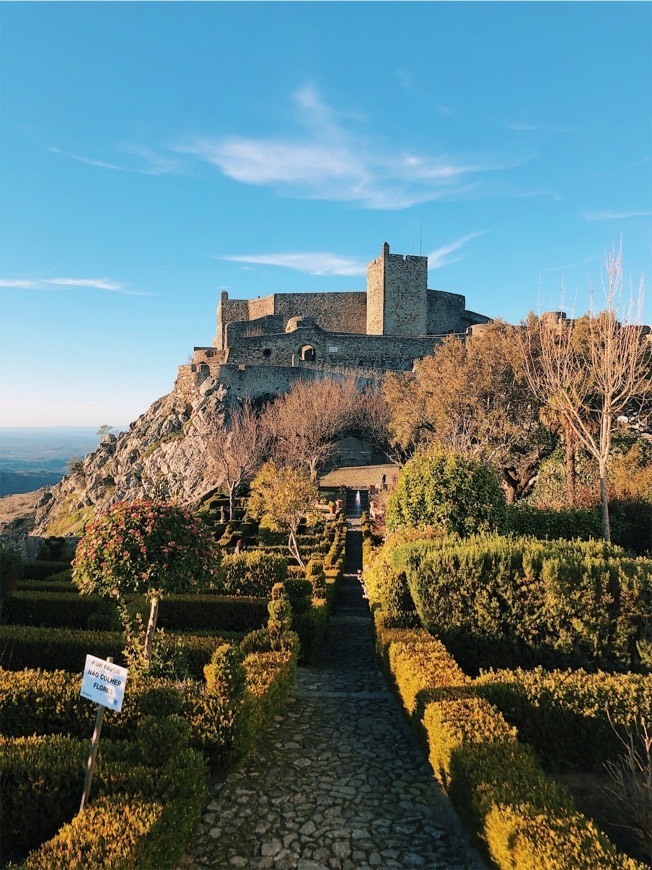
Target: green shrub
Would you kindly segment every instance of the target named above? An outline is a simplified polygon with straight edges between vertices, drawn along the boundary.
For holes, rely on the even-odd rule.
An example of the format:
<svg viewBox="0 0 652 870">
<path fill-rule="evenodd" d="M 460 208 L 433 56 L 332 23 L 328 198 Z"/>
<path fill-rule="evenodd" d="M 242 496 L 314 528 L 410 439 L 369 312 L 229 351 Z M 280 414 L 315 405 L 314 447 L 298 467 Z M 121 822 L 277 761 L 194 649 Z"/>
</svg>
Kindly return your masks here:
<svg viewBox="0 0 652 870">
<path fill-rule="evenodd" d="M 506 503 L 504 494 L 494 470 L 473 459 L 464 457 L 438 447 L 432 447 L 427 452 L 419 453 L 407 463 L 400 473 L 396 487 L 389 500 L 387 511 L 387 527 L 392 531 L 404 528 L 420 528 L 433 527 L 445 533 L 466 536 L 485 531 L 499 530 L 503 527 Z"/>
<path fill-rule="evenodd" d="M 156 840 L 155 831 L 160 830 L 165 808 L 161 802 L 144 800 L 138 797 L 112 797 L 98 798 L 59 830 L 58 834 L 29 855 L 15 870 L 101 870 L 137 870 L 166 866 L 164 860 L 153 863 L 147 856 L 152 850 L 149 841 Z"/>
<path fill-rule="evenodd" d="M 507 506 L 505 530 L 517 536 L 529 536 L 541 539 L 589 540 L 602 538 L 602 530 L 601 519 L 598 511 L 589 509 L 546 509 L 533 507 L 522 502 Z"/>
<path fill-rule="evenodd" d="M 8 595 L 15 590 L 22 571 L 22 561 L 19 553 L 4 546 L 0 545 L 0 607 L 3 607 L 5 601 Z"/>
<path fill-rule="evenodd" d="M 234 704 L 239 703 L 244 692 L 247 675 L 243 663 L 245 657 L 243 651 L 234 645 L 223 644 L 213 652 L 210 663 L 204 669 L 207 693 Z"/>
<path fill-rule="evenodd" d="M 148 831 L 147 852 L 160 863 L 153 866 L 171 866 L 180 857 L 198 821 L 206 791 L 206 771 L 202 756 L 188 747 L 188 725 L 177 716 L 156 720 L 146 719 L 137 728 L 132 742 L 113 742 L 105 740 L 101 743 L 91 795 L 133 795 L 153 801 L 160 801 L 164 808 L 159 829 Z M 46 818 L 57 827 L 73 814 L 78 804 L 88 746 L 86 741 L 53 735 L 46 737 L 17 738 L 4 743 L 0 766 L 3 789 L 2 815 L 3 845 L 12 849 L 29 847 L 24 838 L 49 836 L 42 822 Z"/>
<path fill-rule="evenodd" d="M 383 547 L 372 553 L 363 553 L 363 561 L 365 566 L 364 577 L 365 586 L 370 602 L 379 606 L 389 616 L 397 618 L 416 610 L 407 582 L 405 570 L 401 567 L 395 568 L 392 564 L 393 552 L 410 540 L 421 540 L 424 534 L 413 530 L 404 530 L 404 531 L 390 535 Z"/>
<path fill-rule="evenodd" d="M 306 577 L 312 586 L 312 593 L 315 598 L 322 599 L 326 599 L 326 575 L 324 571 L 323 559 L 311 558 L 306 567 Z"/>
<path fill-rule="evenodd" d="M 234 595 L 268 597 L 274 584 L 284 581 L 287 577 L 287 559 L 279 555 L 264 553 L 257 551 L 246 551 L 240 554 L 226 555 L 222 561 L 219 574 L 219 586 L 226 595 Z"/>
<path fill-rule="evenodd" d="M 300 650 L 299 663 L 315 664 L 318 659 L 325 637 L 328 625 L 328 608 L 325 600 L 318 599 L 311 602 L 308 609 L 299 611 L 293 611 L 292 618 L 292 630 L 297 633 L 300 643 Z"/>
<path fill-rule="evenodd" d="M 311 604 L 311 597 L 313 590 L 313 586 L 310 579 L 290 577 L 284 582 L 285 591 L 291 601 L 293 612 L 310 609 Z"/>
<path fill-rule="evenodd" d="M 589 769 L 622 754 L 622 744 L 615 729 L 622 735 L 638 720 L 648 718 L 652 710 L 652 677 L 635 674 L 588 673 L 583 670 L 549 671 L 537 668 L 533 670 L 503 670 L 483 674 L 473 683 L 473 692 L 491 701 L 517 728 L 522 740 L 534 746 L 543 760 L 556 766 Z"/>
<path fill-rule="evenodd" d="M 536 867 L 566 870 L 570 867 L 591 870 L 597 866 L 638 870 L 640 865 L 619 853 L 594 824 L 577 812 L 567 791 L 546 778 L 532 749 L 518 742 L 516 732 L 492 705 L 473 695 L 473 686 L 441 644 L 421 629 L 409 630 L 388 627 L 380 610 L 374 614 L 378 646 L 383 660 L 389 669 L 412 720 L 422 728 L 425 735 L 434 772 L 443 784 L 469 830 L 475 835 L 495 866 L 503 870 L 531 870 Z"/>
<path fill-rule="evenodd" d="M 116 630 L 119 626 L 114 602 L 104 600 L 99 596 L 80 596 L 74 588 L 71 592 L 29 591 L 18 591 L 7 601 L 3 610 L 4 622 L 10 624 L 18 624 L 45 627 L 61 627 L 85 629 L 89 626 L 89 618 L 102 614 L 106 622 L 103 626 L 96 623 L 95 627 Z"/>
<path fill-rule="evenodd" d="M 88 746 L 82 740 L 60 735 L 45 737 L 0 738 L 0 791 L 4 797 L 0 804 L 0 829 L 2 833 L 2 849 L 5 856 L 17 851 L 26 851 L 53 836 L 63 823 L 71 818 L 79 804 L 84 778 L 85 762 L 88 756 Z"/>
<path fill-rule="evenodd" d="M 648 500 L 612 500 L 609 505 L 613 540 L 620 545 L 640 555 L 652 555 L 652 502 Z"/>
<path fill-rule="evenodd" d="M 92 650 L 93 654 L 105 659 L 111 656 L 117 664 L 127 665 L 123 654 L 124 638 L 120 632 L 86 631 L 13 625 L 0 627 L 0 666 L 15 671 L 25 668 L 42 668 L 48 670 L 64 670 L 79 674 L 83 671 L 86 655 Z M 188 673 L 198 679 L 202 679 L 204 666 L 208 663 L 215 648 L 225 641 L 224 633 L 206 636 L 165 634 L 161 639 L 163 652 L 167 649 L 172 653 L 182 653 Z"/>
<path fill-rule="evenodd" d="M 652 620 L 652 561 L 630 558 L 620 549 L 599 541 L 575 542 L 479 537 L 463 541 L 448 539 L 427 541 L 396 549 L 390 564 L 405 571 L 412 597 L 423 624 L 444 641 L 466 670 L 477 670 L 479 665 L 499 667 L 540 664 L 556 667 L 596 665 L 608 669 L 640 669 L 644 667 L 641 650 L 650 639 Z"/>
<path fill-rule="evenodd" d="M 42 667 L 51 670 L 69 670 L 80 674 L 83 670 L 86 654 L 92 650 L 93 654 L 105 659 L 111 656 L 116 663 L 123 663 L 122 655 L 123 639 L 119 632 L 93 631 L 82 631 L 66 628 L 45 628 L 17 625 L 2 625 L 0 629 L 0 666 L 13 670 Z"/>
<path fill-rule="evenodd" d="M 271 527 L 264 522 L 261 522 L 258 531 L 258 536 L 259 540 L 262 545 L 275 545 L 279 546 L 284 545 L 284 548 L 287 549 L 286 540 L 287 537 L 284 531 L 275 527 Z"/>
<path fill-rule="evenodd" d="M 20 580 L 18 584 L 18 590 L 22 592 L 53 592 L 73 594 L 77 595 L 78 591 L 70 580 L 57 580 L 49 577 L 47 580 Z M 52 575 L 55 577 L 59 575 Z"/>
<path fill-rule="evenodd" d="M 45 561 L 65 561 L 67 553 L 73 552 L 76 545 L 75 540 L 68 537 L 59 537 L 51 536 L 43 539 L 38 552 L 37 559 Z M 68 556 L 67 561 L 69 564 L 72 558 Z"/>
<path fill-rule="evenodd" d="M 167 629 L 208 629 L 218 631 L 231 631 L 246 632 L 259 627 L 265 622 L 267 602 L 265 598 L 239 597 L 229 597 L 212 595 L 171 595 L 161 601 L 159 611 L 159 625 Z"/>
<path fill-rule="evenodd" d="M 56 574 L 70 570 L 70 561 L 65 561 L 22 560 L 22 573 L 21 575 L 23 579 L 36 580 L 46 579 Z"/>
<path fill-rule="evenodd" d="M 268 605 L 268 615 L 267 630 L 269 634 L 272 648 L 277 650 L 281 648 L 283 635 L 290 631 L 292 627 L 292 609 L 288 595 L 286 593 L 283 583 L 278 583 L 273 586 L 271 599 Z"/>
<path fill-rule="evenodd" d="M 214 774 L 224 769 L 226 763 L 250 743 L 292 685 L 296 666 L 296 650 L 274 652 L 268 651 L 245 652 L 245 705 L 241 707 L 231 699 L 206 691 L 203 683 L 195 680 L 175 681 L 159 678 L 128 681 L 121 714 L 107 712 L 104 718 L 103 739 L 133 739 L 146 717 L 179 714 L 190 726 L 190 745 L 202 751 Z M 80 676 L 60 671 L 48 673 L 36 670 L 12 672 L 0 670 L 0 733 L 8 736 L 47 735 L 59 733 L 88 741 L 93 729 L 97 707 L 79 696 Z M 238 690 L 237 679 L 233 687 Z M 202 662 L 208 663 L 210 656 Z"/>
</svg>

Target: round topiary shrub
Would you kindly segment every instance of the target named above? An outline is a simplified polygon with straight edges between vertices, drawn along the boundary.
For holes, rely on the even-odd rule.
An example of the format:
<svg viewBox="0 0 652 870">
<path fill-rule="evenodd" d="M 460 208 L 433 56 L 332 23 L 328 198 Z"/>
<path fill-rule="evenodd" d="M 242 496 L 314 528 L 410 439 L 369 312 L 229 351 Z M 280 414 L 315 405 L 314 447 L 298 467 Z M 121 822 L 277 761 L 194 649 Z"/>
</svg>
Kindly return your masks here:
<svg viewBox="0 0 652 870">
<path fill-rule="evenodd" d="M 506 499 L 496 473 L 489 467 L 475 460 L 438 447 L 432 447 L 427 452 L 419 453 L 403 468 L 387 508 L 387 525 L 390 530 L 433 527 L 447 534 L 469 535 L 486 531 L 499 531 L 503 528 L 506 506 Z"/>
</svg>

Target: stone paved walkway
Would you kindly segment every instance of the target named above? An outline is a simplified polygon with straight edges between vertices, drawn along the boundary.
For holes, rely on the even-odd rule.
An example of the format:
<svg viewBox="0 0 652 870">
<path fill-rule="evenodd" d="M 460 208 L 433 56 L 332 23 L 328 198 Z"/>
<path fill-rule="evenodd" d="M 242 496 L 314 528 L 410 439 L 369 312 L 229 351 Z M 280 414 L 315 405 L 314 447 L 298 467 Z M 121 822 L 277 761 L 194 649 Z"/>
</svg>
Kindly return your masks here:
<svg viewBox="0 0 652 870">
<path fill-rule="evenodd" d="M 320 667 L 300 668 L 295 694 L 255 750 L 223 783 L 218 784 L 204 815 L 192 852 L 182 861 L 183 868 L 278 868 L 350 870 L 357 868 L 483 868 L 447 799 L 437 786 L 397 704 L 375 664 L 369 613 L 354 572 L 346 575 L 332 618 Z M 347 569 L 354 569 L 360 557 L 361 535 L 351 519 L 347 536 Z"/>
</svg>

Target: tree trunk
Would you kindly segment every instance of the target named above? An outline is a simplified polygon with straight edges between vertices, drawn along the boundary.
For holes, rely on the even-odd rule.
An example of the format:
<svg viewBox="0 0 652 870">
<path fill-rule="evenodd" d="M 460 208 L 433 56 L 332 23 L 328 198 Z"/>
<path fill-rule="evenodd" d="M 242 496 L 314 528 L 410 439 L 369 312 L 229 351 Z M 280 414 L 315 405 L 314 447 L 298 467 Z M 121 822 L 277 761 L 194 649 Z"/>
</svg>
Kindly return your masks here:
<svg viewBox="0 0 652 870">
<path fill-rule="evenodd" d="M 505 484 L 507 503 L 512 506 L 516 501 L 517 497 L 519 482 L 513 473 L 514 469 L 504 468 L 503 471 L 503 477 Z"/>
<path fill-rule="evenodd" d="M 575 451 L 576 445 L 574 435 L 570 426 L 566 422 L 565 429 L 565 459 L 566 481 L 566 496 L 569 507 L 574 508 L 576 505 L 576 474 Z"/>
<path fill-rule="evenodd" d="M 606 542 L 611 543 L 611 533 L 608 503 L 607 472 L 606 464 L 600 463 L 599 470 L 600 495 L 601 501 L 602 529 L 603 537 Z"/>
<path fill-rule="evenodd" d="M 288 546 L 291 554 L 298 562 L 301 567 L 305 567 L 305 564 L 301 557 L 295 533 L 291 528 L 289 535 Z"/>
<path fill-rule="evenodd" d="M 235 486 L 229 488 L 229 522 L 233 523 L 235 518 Z"/>
<path fill-rule="evenodd" d="M 159 599 L 157 595 L 151 599 L 151 606 L 145 640 L 145 651 L 144 649 L 145 658 L 148 662 L 151 661 L 153 640 L 157 622 L 159 603 Z"/>
</svg>

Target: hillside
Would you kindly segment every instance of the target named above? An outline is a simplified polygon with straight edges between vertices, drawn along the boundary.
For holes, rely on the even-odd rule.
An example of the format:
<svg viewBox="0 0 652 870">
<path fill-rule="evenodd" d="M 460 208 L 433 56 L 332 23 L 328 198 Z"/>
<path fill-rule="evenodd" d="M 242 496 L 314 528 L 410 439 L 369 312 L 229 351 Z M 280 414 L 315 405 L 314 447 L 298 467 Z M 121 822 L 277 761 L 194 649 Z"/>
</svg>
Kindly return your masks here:
<svg viewBox="0 0 652 870">
<path fill-rule="evenodd" d="M 181 504 L 194 504 L 217 484 L 207 469 L 205 441 L 193 421 L 207 412 L 221 411 L 225 395 L 223 388 L 214 380 L 208 378 L 197 391 L 175 389 L 152 404 L 148 410 L 117 436 L 107 435 L 96 449 L 79 462 L 72 473 L 42 495 L 37 507 L 34 530 L 37 535 L 77 535 L 94 513 L 117 501 L 161 496 L 178 500 Z"/>
</svg>

